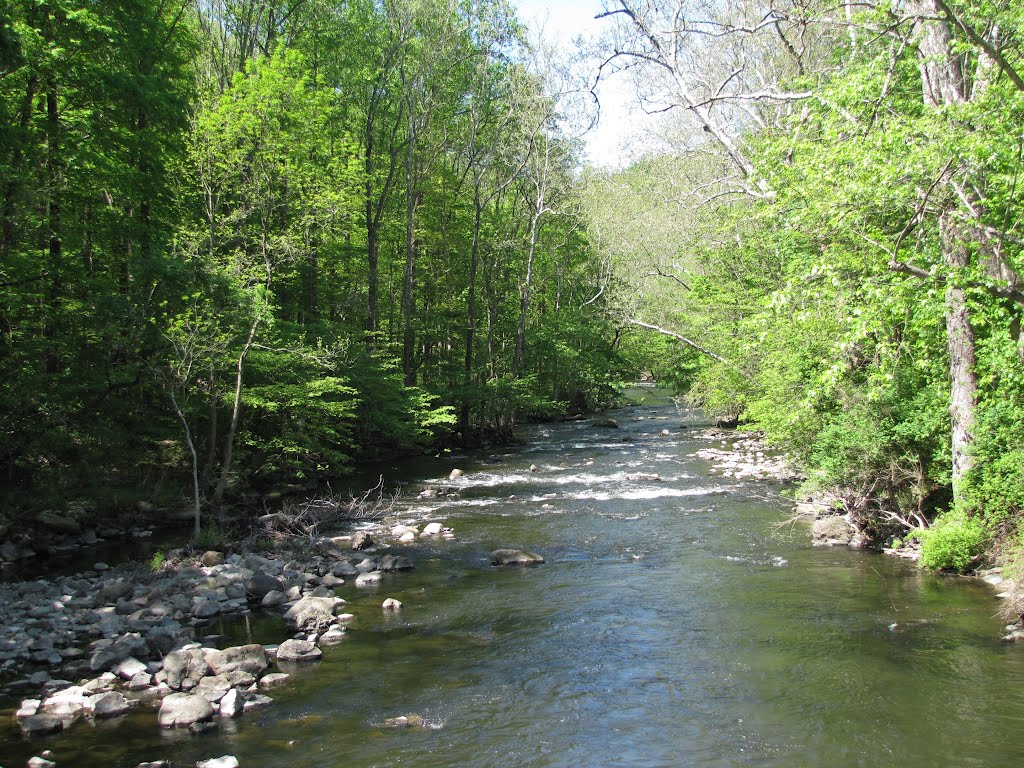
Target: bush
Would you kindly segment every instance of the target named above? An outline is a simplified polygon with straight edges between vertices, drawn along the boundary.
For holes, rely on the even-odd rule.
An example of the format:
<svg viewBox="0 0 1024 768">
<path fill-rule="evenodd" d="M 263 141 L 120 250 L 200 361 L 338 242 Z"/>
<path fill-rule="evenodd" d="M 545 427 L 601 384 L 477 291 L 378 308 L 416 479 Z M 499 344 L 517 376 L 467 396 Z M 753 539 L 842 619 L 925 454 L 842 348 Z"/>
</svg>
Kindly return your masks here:
<svg viewBox="0 0 1024 768">
<path fill-rule="evenodd" d="M 976 558 L 982 553 L 988 537 L 984 525 L 980 520 L 970 517 L 965 512 L 948 512 L 939 517 L 931 528 L 922 531 L 919 535 L 921 543 L 921 556 L 919 564 L 928 569 L 963 573 L 972 567 Z"/>
</svg>

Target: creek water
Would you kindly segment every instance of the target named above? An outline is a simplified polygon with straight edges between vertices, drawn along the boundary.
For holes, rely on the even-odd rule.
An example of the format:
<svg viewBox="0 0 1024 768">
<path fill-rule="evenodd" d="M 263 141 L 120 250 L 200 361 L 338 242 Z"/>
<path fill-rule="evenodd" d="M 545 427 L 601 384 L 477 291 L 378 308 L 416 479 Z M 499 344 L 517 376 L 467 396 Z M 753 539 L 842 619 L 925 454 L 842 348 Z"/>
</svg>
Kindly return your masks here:
<svg viewBox="0 0 1024 768">
<path fill-rule="evenodd" d="M 771 484 L 708 477 L 709 463 L 692 455 L 704 445 L 670 405 L 630 407 L 613 414 L 621 428 L 599 430 L 586 422 L 539 426 L 528 431 L 526 447 L 408 463 L 391 470 L 385 481 L 456 488 L 458 497 L 422 500 L 410 492 L 399 499 L 395 512 L 402 522 L 437 520 L 455 528 L 457 539 L 428 541 L 408 548 L 417 568 L 370 589 L 338 588 L 356 616 L 348 639 L 315 664 L 296 668 L 289 684 L 272 692 L 276 704 L 225 724 L 215 736 L 158 730 L 153 710 L 134 712 L 117 722 L 75 725 L 63 735 L 27 742 L 10 720 L 3 724 L 0 761 L 10 768 L 48 747 L 63 766 L 134 766 L 143 760 L 169 759 L 182 767 L 212 756 L 236 754 L 242 766 L 349 768 L 365 766 L 824 766 L 1009 766 L 1024 757 L 1024 649 L 1001 644 L 996 601 L 986 584 L 919 573 L 912 565 L 872 553 L 811 548 L 805 524 L 782 525 L 790 507 Z M 501 546 L 539 552 L 547 563 L 527 570 L 490 568 L 487 553 Z M 226 625 L 230 643 L 282 639 L 279 618 Z M 426 727 L 386 728 L 387 717 L 422 715 Z M 401 612 L 386 616 L 379 607 L 386 596 L 403 601 Z M 457 465 L 466 476 L 449 484 L 446 475 Z M 661 480 L 635 478 L 636 473 L 658 474 Z"/>
</svg>

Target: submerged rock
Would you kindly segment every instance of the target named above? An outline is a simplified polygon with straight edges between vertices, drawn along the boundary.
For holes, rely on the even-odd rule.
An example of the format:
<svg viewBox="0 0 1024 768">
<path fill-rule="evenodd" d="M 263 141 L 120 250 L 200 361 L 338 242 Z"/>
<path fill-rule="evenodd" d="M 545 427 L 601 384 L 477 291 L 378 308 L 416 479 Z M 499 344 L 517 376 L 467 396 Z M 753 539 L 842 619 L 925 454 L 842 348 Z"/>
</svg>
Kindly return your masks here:
<svg viewBox="0 0 1024 768">
<path fill-rule="evenodd" d="M 490 553 L 490 561 L 493 566 L 529 566 L 544 563 L 545 561 L 543 557 L 539 555 L 521 550 L 503 549 L 499 549 Z"/>
</svg>

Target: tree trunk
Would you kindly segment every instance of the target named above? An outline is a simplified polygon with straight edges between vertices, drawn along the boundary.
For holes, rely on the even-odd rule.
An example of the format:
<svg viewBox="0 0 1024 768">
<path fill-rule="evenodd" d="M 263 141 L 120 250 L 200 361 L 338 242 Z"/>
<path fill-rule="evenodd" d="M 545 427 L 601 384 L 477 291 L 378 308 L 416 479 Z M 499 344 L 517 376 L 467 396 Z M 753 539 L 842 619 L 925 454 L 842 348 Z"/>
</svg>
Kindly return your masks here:
<svg viewBox="0 0 1024 768">
<path fill-rule="evenodd" d="M 482 215 L 482 203 L 480 195 L 480 186 L 478 182 L 474 187 L 474 219 L 467 301 L 466 349 L 465 349 L 463 385 L 465 391 L 463 399 L 459 422 L 459 429 L 465 439 L 468 435 L 470 415 L 469 389 L 472 383 L 474 342 L 475 330 L 475 294 L 478 263 Z"/>
</svg>

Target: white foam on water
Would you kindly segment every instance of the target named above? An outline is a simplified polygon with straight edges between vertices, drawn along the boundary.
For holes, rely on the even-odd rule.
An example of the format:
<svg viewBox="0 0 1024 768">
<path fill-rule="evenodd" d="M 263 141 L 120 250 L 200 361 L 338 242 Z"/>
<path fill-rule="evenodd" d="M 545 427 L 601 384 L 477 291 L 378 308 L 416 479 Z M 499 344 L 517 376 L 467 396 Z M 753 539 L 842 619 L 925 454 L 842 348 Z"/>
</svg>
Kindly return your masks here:
<svg viewBox="0 0 1024 768">
<path fill-rule="evenodd" d="M 605 501 L 617 499 L 628 500 L 640 500 L 671 497 L 686 497 L 711 495 L 723 490 L 718 488 L 704 488 L 684 489 L 660 487 L 623 490 L 615 492 L 592 489 L 576 494 L 569 494 L 567 498 L 578 500 L 588 500 Z"/>
</svg>

